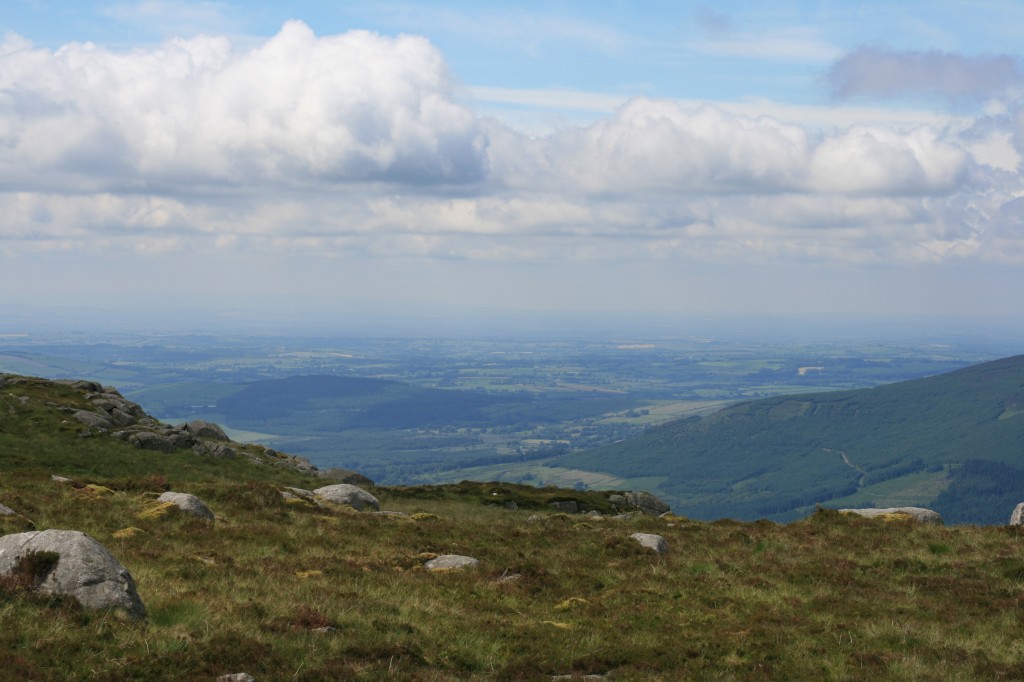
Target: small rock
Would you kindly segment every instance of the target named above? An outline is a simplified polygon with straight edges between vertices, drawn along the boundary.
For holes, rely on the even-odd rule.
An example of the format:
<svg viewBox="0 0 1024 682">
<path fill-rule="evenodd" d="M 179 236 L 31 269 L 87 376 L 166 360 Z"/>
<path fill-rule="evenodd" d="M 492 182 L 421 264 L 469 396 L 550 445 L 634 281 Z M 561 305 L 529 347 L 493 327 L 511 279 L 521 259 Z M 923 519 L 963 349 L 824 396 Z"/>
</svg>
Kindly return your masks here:
<svg viewBox="0 0 1024 682">
<path fill-rule="evenodd" d="M 157 502 L 162 503 L 172 503 L 184 512 L 194 516 L 210 520 L 214 520 L 214 515 L 210 509 L 196 496 L 186 493 L 169 491 L 163 493 L 157 498 Z"/>
<path fill-rule="evenodd" d="M 255 678 L 244 672 L 222 675 L 216 678 L 216 682 L 255 682 Z"/>
<path fill-rule="evenodd" d="M 342 483 L 319 488 L 313 491 L 314 494 L 328 501 L 338 504 L 347 505 L 361 512 L 366 506 L 376 511 L 380 511 L 380 504 L 376 497 L 361 488 L 354 485 Z"/>
<path fill-rule="evenodd" d="M 557 512 L 573 514 L 579 511 L 578 502 L 570 500 L 571 501 L 558 501 L 550 503 L 549 506 L 553 507 Z"/>
<path fill-rule="evenodd" d="M 315 494 L 311 491 L 295 487 L 286 487 L 286 490 L 298 497 L 312 502 L 315 498 Z"/>
<path fill-rule="evenodd" d="M 72 482 L 72 480 L 68 478 L 62 476 L 56 475 L 51 475 L 51 481 L 63 484 Z"/>
<path fill-rule="evenodd" d="M 663 536 L 655 534 L 639 533 L 633 533 L 630 537 L 640 544 L 643 547 L 654 551 L 659 554 L 665 554 L 668 550 L 668 546 Z"/>
<path fill-rule="evenodd" d="M 516 573 L 510 573 L 507 569 L 502 575 L 495 579 L 495 582 L 500 583 L 506 583 L 515 582 L 521 579 L 523 575 Z"/>
<path fill-rule="evenodd" d="M 15 511 L 4 505 L 0 503 L 0 516 L 9 516 L 18 515 Z"/>
<path fill-rule="evenodd" d="M 463 570 L 477 567 L 480 561 L 472 557 L 457 555 L 441 555 L 424 563 L 424 567 L 427 571 L 434 572 L 439 572 Z"/>
<path fill-rule="evenodd" d="M 330 634 L 338 632 L 338 628 L 329 625 L 327 626 L 317 627 L 312 630 L 312 632 L 323 634 Z"/>
</svg>

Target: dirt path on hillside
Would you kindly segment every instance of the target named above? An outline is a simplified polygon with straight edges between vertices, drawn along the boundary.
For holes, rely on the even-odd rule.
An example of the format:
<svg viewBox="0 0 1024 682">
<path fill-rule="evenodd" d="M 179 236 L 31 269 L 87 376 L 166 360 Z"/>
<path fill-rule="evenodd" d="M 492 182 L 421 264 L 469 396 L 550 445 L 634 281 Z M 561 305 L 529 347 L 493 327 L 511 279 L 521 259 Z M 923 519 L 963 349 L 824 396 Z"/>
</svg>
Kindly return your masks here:
<svg viewBox="0 0 1024 682">
<path fill-rule="evenodd" d="M 822 448 L 823 451 L 831 453 L 838 452 L 844 464 L 860 474 L 860 478 L 858 480 L 858 487 L 863 488 L 867 472 L 858 466 L 851 462 L 846 452 L 839 450 L 838 451 L 831 448 Z"/>
</svg>

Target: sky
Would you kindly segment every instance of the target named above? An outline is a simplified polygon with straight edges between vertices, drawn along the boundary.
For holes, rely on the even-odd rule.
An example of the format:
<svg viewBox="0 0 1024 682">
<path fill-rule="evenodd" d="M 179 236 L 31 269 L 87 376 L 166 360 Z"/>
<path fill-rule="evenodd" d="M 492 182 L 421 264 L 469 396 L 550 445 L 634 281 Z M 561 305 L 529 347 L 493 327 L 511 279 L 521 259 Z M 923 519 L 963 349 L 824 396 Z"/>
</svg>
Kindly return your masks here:
<svg viewBox="0 0 1024 682">
<path fill-rule="evenodd" d="M 533 311 L 549 314 L 757 315 L 1024 316 L 1024 61 L 1024 3 L 1008 0 L 642 2 L 282 2 L 5 0 L 0 5 L 0 303 L 192 306 L 266 305 L 271 310 L 343 311 L 348 307 Z"/>
</svg>

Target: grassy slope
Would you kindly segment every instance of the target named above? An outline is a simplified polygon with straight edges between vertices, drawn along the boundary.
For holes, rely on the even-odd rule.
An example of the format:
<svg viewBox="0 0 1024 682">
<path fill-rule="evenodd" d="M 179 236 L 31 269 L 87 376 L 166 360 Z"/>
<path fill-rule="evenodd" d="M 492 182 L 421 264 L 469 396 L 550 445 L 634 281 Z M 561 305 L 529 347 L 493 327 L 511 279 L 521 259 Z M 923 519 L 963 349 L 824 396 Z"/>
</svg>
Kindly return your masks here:
<svg viewBox="0 0 1024 682">
<path fill-rule="evenodd" d="M 526 507 L 556 496 L 598 495 L 506 486 L 471 485 L 375 490 L 386 509 L 431 513 L 437 517 L 411 520 L 284 503 L 279 484 L 314 486 L 316 482 L 281 468 L 136 451 L 102 438 L 81 439 L 42 404 L 51 397 L 34 392 L 27 405 L 8 397 L 11 387 L 0 392 L 0 501 L 31 518 L 37 527 L 82 529 L 104 543 L 132 573 L 151 616 L 148 624 L 136 624 L 0 585 L 0 668 L 7 679 L 98 680 L 210 679 L 244 669 L 261 680 L 294 679 L 542 680 L 554 674 L 614 672 L 618 680 L 736 679 L 1015 679 L 1024 675 L 1024 646 L 1019 639 L 1024 603 L 1024 532 L 1017 528 L 937 527 L 871 521 L 824 512 L 788 525 L 643 518 L 624 523 L 559 514 L 528 522 L 531 511 L 492 510 L 481 502 L 515 497 Z M 214 525 L 176 516 L 143 520 L 138 515 L 164 486 L 202 496 L 220 517 Z M 464 553 L 482 560 L 478 571 L 439 575 L 421 569 L 427 555 Z M 636 531 L 662 533 L 671 547 L 662 557 L 642 549 L 628 538 Z M 51 471 L 116 490 L 100 495 L 49 480 Z M 128 526 L 144 531 L 120 540 L 114 534 Z M 522 575 L 517 581 L 500 582 L 507 572 Z"/>
<path fill-rule="evenodd" d="M 869 389 L 775 398 L 736 405 L 702 420 L 692 419 L 656 428 L 635 440 L 560 457 L 556 462 L 559 466 L 606 472 L 624 477 L 657 475 L 669 477 L 662 489 L 678 511 L 704 518 L 717 516 L 790 518 L 803 514 L 815 503 L 841 498 L 900 503 L 901 493 L 892 481 L 906 477 L 906 483 L 920 488 L 917 473 L 940 472 L 942 465 L 959 464 L 969 459 L 983 459 L 1018 466 L 1024 463 L 1024 356 L 1017 356 L 937 376 Z"/>
</svg>

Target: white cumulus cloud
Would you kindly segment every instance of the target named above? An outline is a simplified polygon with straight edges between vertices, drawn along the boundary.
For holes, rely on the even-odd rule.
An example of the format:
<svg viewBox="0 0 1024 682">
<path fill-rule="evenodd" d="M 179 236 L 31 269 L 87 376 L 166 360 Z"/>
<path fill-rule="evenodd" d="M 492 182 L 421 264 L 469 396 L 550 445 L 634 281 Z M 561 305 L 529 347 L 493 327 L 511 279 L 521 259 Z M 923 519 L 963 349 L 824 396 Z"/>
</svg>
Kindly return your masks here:
<svg viewBox="0 0 1024 682">
<path fill-rule="evenodd" d="M 70 44 L 54 52 L 36 48 L 9 36 L 0 49 L 0 173 L 1 186 L 31 185 L 87 189 L 268 182 L 301 185 L 373 180 L 430 183 L 457 183 L 476 180 L 486 172 L 485 142 L 475 116 L 452 100 L 452 84 L 441 56 L 424 38 L 408 36 L 390 38 L 363 31 L 319 38 L 302 22 L 291 21 L 263 45 L 249 51 L 235 51 L 226 39 L 205 37 L 171 41 L 157 49 L 115 53 L 90 44 Z"/>
</svg>

